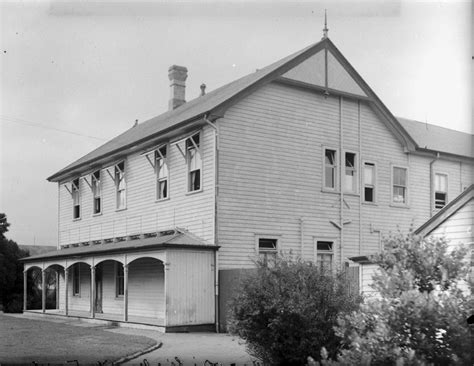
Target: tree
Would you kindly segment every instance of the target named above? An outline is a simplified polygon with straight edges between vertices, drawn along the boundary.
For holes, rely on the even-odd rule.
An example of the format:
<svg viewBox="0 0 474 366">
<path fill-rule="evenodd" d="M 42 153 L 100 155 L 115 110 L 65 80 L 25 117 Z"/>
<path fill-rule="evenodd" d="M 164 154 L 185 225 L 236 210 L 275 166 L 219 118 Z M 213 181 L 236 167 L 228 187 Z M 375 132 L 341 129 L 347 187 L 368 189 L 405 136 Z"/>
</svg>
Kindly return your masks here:
<svg viewBox="0 0 474 366">
<path fill-rule="evenodd" d="M 339 273 L 324 272 L 312 263 L 285 257 L 277 257 L 274 264 L 268 266 L 263 262 L 258 262 L 256 271 L 249 275 L 242 283 L 240 292 L 231 304 L 231 332 L 246 340 L 248 351 L 266 364 L 277 365 L 302 365 L 311 351 L 325 345 L 334 356 L 338 352 L 339 340 L 333 329 L 338 315 L 354 310 L 359 302 L 359 295 L 351 292 L 343 274 Z"/>
<path fill-rule="evenodd" d="M 374 288 L 380 295 L 361 305 L 358 311 L 340 318 L 335 334 L 341 337 L 346 348 L 339 353 L 337 362 L 323 361 L 323 365 L 354 365 L 472 365 L 474 361 L 470 333 L 466 320 L 472 310 L 473 301 L 460 287 L 460 280 L 466 278 L 469 268 L 466 258 L 468 248 L 460 247 L 449 251 L 446 240 L 433 238 L 424 239 L 411 233 L 407 235 L 397 234 L 385 240 L 385 251 L 372 257 L 372 261 L 380 267 L 379 273 L 374 276 Z"/>
<path fill-rule="evenodd" d="M 27 251 L 21 250 L 15 242 L 6 238 L 5 234 L 10 226 L 4 213 L 0 213 L 0 301 L 5 312 L 21 312 L 22 308 L 23 288 L 23 266 L 19 261 L 20 258 L 30 255 Z"/>
</svg>

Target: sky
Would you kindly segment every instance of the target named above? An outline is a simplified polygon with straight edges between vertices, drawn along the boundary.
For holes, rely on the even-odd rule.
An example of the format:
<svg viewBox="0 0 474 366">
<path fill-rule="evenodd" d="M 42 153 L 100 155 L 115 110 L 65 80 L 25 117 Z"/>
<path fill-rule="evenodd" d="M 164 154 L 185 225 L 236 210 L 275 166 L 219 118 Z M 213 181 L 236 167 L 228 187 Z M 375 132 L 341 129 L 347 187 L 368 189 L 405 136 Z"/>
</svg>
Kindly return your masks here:
<svg viewBox="0 0 474 366">
<path fill-rule="evenodd" d="M 142 122 L 166 111 L 169 97 L 168 67 L 174 64 L 186 66 L 189 70 L 186 93 L 187 100 L 198 97 L 201 83 L 205 83 L 209 91 L 321 40 L 325 8 L 328 14 L 329 37 L 394 115 L 472 133 L 472 17 L 471 1 L 356 1 L 296 2 L 280 1 L 158 2 L 54 1 L 6 2 L 0 1 L 0 212 L 5 212 L 11 225 L 7 236 L 22 245 L 57 245 L 57 184 L 48 182 L 46 178 L 133 125 L 135 120 Z"/>
</svg>

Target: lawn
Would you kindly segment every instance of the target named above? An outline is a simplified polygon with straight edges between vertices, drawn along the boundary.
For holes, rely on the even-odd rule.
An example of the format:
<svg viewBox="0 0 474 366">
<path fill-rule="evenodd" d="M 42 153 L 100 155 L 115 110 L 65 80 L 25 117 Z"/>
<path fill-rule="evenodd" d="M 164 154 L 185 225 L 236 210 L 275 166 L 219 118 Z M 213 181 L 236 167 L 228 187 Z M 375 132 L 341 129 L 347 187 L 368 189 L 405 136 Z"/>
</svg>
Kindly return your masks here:
<svg viewBox="0 0 474 366">
<path fill-rule="evenodd" d="M 12 317 L 0 313 L 0 364 L 30 364 L 34 362 L 46 364 L 61 364 L 76 360 L 80 364 L 97 364 L 97 362 L 112 361 L 156 345 L 156 341 L 147 337 L 123 335 L 107 331 L 105 327 L 101 326 L 85 324 L 87 326 L 74 326 L 63 323 Z M 71 366 L 77 363 L 71 362 Z"/>
</svg>

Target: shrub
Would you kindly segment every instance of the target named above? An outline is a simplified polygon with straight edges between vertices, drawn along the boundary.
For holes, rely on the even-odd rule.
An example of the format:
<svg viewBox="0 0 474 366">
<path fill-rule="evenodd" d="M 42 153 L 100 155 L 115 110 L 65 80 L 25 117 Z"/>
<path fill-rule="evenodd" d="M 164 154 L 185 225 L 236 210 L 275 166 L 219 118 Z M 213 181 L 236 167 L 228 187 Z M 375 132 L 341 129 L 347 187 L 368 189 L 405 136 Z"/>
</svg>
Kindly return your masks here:
<svg viewBox="0 0 474 366">
<path fill-rule="evenodd" d="M 356 309 L 360 300 L 359 295 L 351 293 L 343 273 L 334 274 L 323 271 L 312 263 L 285 257 L 277 257 L 273 265 L 267 266 L 262 262 L 257 263 L 257 270 L 242 281 L 240 294 L 231 303 L 231 311 L 230 331 L 247 341 L 247 348 L 250 354 L 262 360 L 265 364 L 278 365 L 303 365 L 311 351 L 326 346 L 331 354 L 335 355 L 339 346 L 339 339 L 335 334 L 333 328 L 339 315 Z"/>
<path fill-rule="evenodd" d="M 361 305 L 358 311 L 340 318 L 336 334 L 345 340 L 346 349 L 340 351 L 336 362 L 322 361 L 323 365 L 459 365 L 473 365 L 472 340 L 466 320 L 472 310 L 472 301 L 458 286 L 459 280 L 465 278 L 468 270 L 466 260 L 467 248 L 459 248 L 449 252 L 447 242 L 443 239 L 424 239 L 412 234 L 404 235 L 400 233 L 385 240 L 385 250 L 371 259 L 380 266 L 380 273 L 374 276 L 374 288 L 381 295 Z"/>
</svg>

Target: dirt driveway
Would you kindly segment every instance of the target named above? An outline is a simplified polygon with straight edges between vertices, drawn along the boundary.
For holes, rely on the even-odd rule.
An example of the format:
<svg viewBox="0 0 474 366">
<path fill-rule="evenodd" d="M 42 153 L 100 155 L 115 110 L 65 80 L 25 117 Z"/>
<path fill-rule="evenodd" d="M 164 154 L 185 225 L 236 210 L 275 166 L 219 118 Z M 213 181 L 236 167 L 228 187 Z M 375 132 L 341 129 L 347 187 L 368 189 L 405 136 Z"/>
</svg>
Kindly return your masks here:
<svg viewBox="0 0 474 366">
<path fill-rule="evenodd" d="M 75 321 L 75 323 L 70 321 L 63 322 L 40 320 L 34 320 L 27 318 L 17 317 L 0 313 L 0 364 L 31 364 L 35 362 L 45 364 L 64 364 L 68 362 L 72 365 L 77 364 L 97 364 L 106 360 L 113 361 L 141 350 L 149 349 L 158 344 L 157 340 L 139 335 L 121 334 L 117 332 L 110 332 L 103 326 Z"/>
</svg>

